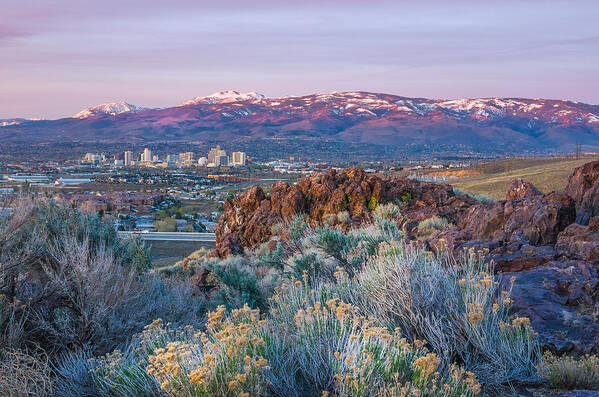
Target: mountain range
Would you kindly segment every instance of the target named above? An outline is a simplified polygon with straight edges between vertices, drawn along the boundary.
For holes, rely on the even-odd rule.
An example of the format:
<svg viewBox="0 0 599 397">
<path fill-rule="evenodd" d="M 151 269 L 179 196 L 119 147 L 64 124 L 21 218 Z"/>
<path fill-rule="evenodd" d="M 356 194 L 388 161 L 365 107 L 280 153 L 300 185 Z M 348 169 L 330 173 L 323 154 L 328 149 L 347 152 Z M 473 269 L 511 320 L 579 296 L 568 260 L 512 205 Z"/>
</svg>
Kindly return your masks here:
<svg viewBox="0 0 599 397">
<path fill-rule="evenodd" d="M 238 141 L 249 143 L 256 140 L 298 140 L 332 142 L 351 145 L 372 145 L 394 149 L 443 147 L 449 150 L 453 147 L 463 151 L 487 153 L 512 153 L 573 151 L 575 143 L 583 144 L 586 150 L 599 149 L 599 106 L 564 100 L 508 98 L 433 99 L 404 97 L 390 94 L 362 92 L 335 92 L 324 94 L 270 98 L 255 92 L 222 91 L 208 96 L 194 98 L 173 107 L 163 108 L 144 108 L 121 101 L 87 108 L 70 117 L 56 120 L 34 120 L 14 119 L 0 120 L 0 138 L 5 142 L 46 145 L 65 141 L 83 143 L 98 142 L 116 144 L 123 142 L 143 144 L 193 141 L 228 144 Z"/>
</svg>

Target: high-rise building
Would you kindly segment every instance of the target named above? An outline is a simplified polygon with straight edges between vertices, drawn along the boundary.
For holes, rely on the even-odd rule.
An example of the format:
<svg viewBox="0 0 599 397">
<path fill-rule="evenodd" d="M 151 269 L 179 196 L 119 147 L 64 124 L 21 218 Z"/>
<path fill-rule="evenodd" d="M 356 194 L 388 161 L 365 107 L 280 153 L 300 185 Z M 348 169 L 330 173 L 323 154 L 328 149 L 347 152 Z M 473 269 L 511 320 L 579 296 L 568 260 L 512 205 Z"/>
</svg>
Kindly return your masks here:
<svg viewBox="0 0 599 397">
<path fill-rule="evenodd" d="M 130 166 L 132 162 L 133 158 L 133 154 L 132 151 L 125 151 L 124 154 L 124 165 L 126 166 Z"/>
<path fill-rule="evenodd" d="M 225 154 L 219 154 L 221 155 L 217 155 L 215 164 L 218 166 L 227 166 L 229 165 L 228 156 Z"/>
<path fill-rule="evenodd" d="M 226 151 L 221 149 L 219 144 L 215 148 L 211 148 L 208 154 L 208 162 L 209 164 L 220 165 L 220 164 L 217 159 L 220 156 L 226 156 Z"/>
<path fill-rule="evenodd" d="M 192 165 L 194 162 L 194 153 L 192 152 L 186 152 L 184 153 L 180 153 L 179 156 L 179 163 L 184 164 L 182 165 L 188 166 Z"/>
<path fill-rule="evenodd" d="M 88 153 L 84 156 L 83 162 L 97 165 L 103 162 L 105 158 L 104 154 L 100 154 Z"/>
<path fill-rule="evenodd" d="M 178 155 L 167 155 L 166 157 L 166 161 L 168 165 L 174 165 L 178 163 L 180 156 Z"/>
<path fill-rule="evenodd" d="M 207 157 L 202 157 L 198 159 L 198 166 L 203 167 L 204 167 L 208 165 L 208 161 Z"/>
<path fill-rule="evenodd" d="M 145 148 L 141 156 L 141 161 L 144 162 L 151 162 L 153 159 L 151 150 L 147 148 Z"/>
<path fill-rule="evenodd" d="M 232 152 L 231 157 L 231 165 L 236 166 L 245 166 L 246 164 L 246 153 L 244 152 Z"/>
</svg>

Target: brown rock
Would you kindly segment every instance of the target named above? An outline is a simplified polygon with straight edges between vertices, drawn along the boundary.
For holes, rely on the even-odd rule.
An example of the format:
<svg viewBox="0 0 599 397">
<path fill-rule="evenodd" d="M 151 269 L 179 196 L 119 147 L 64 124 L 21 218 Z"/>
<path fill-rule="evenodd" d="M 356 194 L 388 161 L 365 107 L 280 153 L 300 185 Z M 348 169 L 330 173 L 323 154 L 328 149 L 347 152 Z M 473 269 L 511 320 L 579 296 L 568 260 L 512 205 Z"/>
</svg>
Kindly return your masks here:
<svg viewBox="0 0 599 397">
<path fill-rule="evenodd" d="M 588 224 L 591 217 L 599 215 L 599 161 L 593 161 L 575 169 L 573 173 L 570 177 L 567 185 L 564 191 L 575 201 L 576 213 L 576 222 L 584 225 Z"/>
<path fill-rule="evenodd" d="M 591 218 L 590 218 L 588 226 L 590 230 L 595 231 L 599 231 L 599 217 L 593 217 Z"/>
<path fill-rule="evenodd" d="M 538 196 L 542 196 L 542 194 L 532 183 L 524 181 L 523 179 L 519 178 L 512 181 L 510 185 L 508 190 L 506 200 L 519 200 L 527 198 L 533 198 Z"/>
<path fill-rule="evenodd" d="M 536 196 L 530 199 L 500 201 L 489 205 L 482 204 L 469 208 L 460 221 L 459 226 L 475 240 L 489 240 L 520 241 L 535 245 L 551 245 L 555 243 L 558 233 L 574 221 L 574 207 L 572 201 L 564 194 L 551 193 L 543 196 Z"/>
<path fill-rule="evenodd" d="M 281 181 L 273 185 L 270 196 L 266 196 L 260 187 L 255 187 L 234 199 L 225 201 L 224 210 L 216 229 L 217 248 L 215 254 L 222 257 L 231 254 L 241 254 L 246 247 L 253 247 L 270 239 L 272 226 L 277 223 L 291 220 L 295 215 L 306 214 L 310 223 L 317 224 L 321 223 L 325 215 L 348 211 L 354 225 L 370 221 L 372 209 L 378 204 L 392 202 L 401 204 L 402 211 L 409 219 L 416 220 L 426 219 L 436 215 L 444 217 L 450 222 L 456 222 L 467 208 L 477 203 L 472 198 L 465 196 L 456 196 L 450 186 L 438 184 L 420 182 L 398 177 L 381 177 L 368 173 L 358 168 L 351 168 L 340 171 L 334 170 L 302 178 L 295 186 Z"/>
<path fill-rule="evenodd" d="M 205 293 L 209 292 L 217 286 L 214 285 L 214 281 L 210 272 L 207 269 L 203 268 L 198 270 L 195 274 L 191 276 L 189 280 L 190 284 L 196 286 L 200 292 Z"/>
<path fill-rule="evenodd" d="M 594 228 L 597 223 L 596 218 L 590 218 L 594 221 L 588 226 L 580 225 L 575 223 L 570 225 L 563 231 L 559 233 L 556 248 L 561 254 L 569 258 L 582 260 L 599 265 L 599 231 L 591 228 L 591 224 Z"/>
<path fill-rule="evenodd" d="M 509 245 L 502 247 L 491 252 L 490 257 L 495 263 L 495 270 L 503 272 L 517 272 L 534 269 L 543 266 L 556 258 L 557 254 L 552 246 L 533 246 L 525 244 L 519 246 L 516 250 L 510 249 Z"/>
<path fill-rule="evenodd" d="M 588 263 L 577 261 L 568 261 L 562 262 L 552 261 L 543 266 L 530 270 L 512 273 L 505 273 L 502 279 L 502 289 L 510 289 L 510 277 L 514 277 L 511 297 L 514 301 L 510 310 L 516 315 L 530 318 L 532 326 L 539 335 L 540 340 L 544 347 L 559 353 L 572 353 L 576 354 L 587 353 L 596 353 L 599 349 L 599 324 L 594 319 L 592 314 L 593 308 L 597 303 L 597 296 L 594 292 L 599 284 L 599 279 L 596 268 Z M 587 310 L 580 309 L 585 306 Z"/>
</svg>

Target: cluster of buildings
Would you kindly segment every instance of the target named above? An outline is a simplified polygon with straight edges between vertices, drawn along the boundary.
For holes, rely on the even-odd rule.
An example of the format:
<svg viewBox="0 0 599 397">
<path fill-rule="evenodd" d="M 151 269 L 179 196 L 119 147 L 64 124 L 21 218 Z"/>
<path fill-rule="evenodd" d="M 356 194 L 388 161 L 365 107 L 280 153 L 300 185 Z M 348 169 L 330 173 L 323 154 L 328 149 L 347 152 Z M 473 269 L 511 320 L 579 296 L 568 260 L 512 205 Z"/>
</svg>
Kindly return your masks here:
<svg viewBox="0 0 599 397">
<path fill-rule="evenodd" d="M 155 206 L 166 199 L 167 195 L 160 193 L 156 193 L 146 194 L 130 192 L 114 192 L 110 193 L 94 194 L 89 193 L 85 194 L 76 194 L 68 196 L 68 201 L 73 205 L 88 211 L 102 211 L 106 213 L 135 213 L 150 214 Z"/>
<path fill-rule="evenodd" d="M 226 151 L 222 149 L 218 144 L 215 148 L 211 148 L 208 154 L 208 158 L 201 158 L 198 162 L 205 162 L 205 166 L 211 167 L 230 166 L 245 166 L 247 159 L 245 152 L 232 152 L 231 156 L 228 156 Z"/>
<path fill-rule="evenodd" d="M 247 161 L 247 156 L 245 152 L 236 151 L 232 152 L 230 156 L 219 145 L 209 150 L 207 157 L 201 157 L 196 160 L 194 152 L 187 152 L 176 154 L 167 154 L 161 158 L 157 155 L 153 154 L 149 148 L 145 148 L 141 154 L 136 157 L 132 151 L 125 151 L 122 159 L 118 159 L 114 156 L 113 164 L 116 166 L 132 166 L 136 165 L 143 166 L 162 166 L 167 167 L 171 166 L 188 167 L 192 166 L 209 167 L 224 167 L 231 166 L 236 167 L 245 166 Z M 106 165 L 112 163 L 104 153 L 99 154 L 91 153 L 87 153 L 83 158 L 81 162 L 84 164 L 97 165 Z"/>
</svg>

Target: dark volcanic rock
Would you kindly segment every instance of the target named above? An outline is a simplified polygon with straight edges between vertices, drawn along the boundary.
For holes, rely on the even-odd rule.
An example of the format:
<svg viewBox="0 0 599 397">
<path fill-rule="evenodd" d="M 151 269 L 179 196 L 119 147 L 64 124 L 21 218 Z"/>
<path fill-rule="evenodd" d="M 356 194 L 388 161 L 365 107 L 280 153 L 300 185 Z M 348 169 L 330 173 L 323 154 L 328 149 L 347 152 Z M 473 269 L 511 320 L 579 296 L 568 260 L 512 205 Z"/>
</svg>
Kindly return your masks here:
<svg viewBox="0 0 599 397">
<path fill-rule="evenodd" d="M 547 245 L 555 243 L 558 233 L 574 221 L 574 208 L 572 200 L 563 194 L 557 193 L 552 193 L 542 196 L 536 196 L 519 200 L 509 200 L 496 202 L 490 205 L 481 204 L 470 208 L 459 221 L 458 225 L 469 239 L 484 240 L 520 241 L 535 245 Z"/>
<path fill-rule="evenodd" d="M 495 262 L 495 270 L 503 272 L 516 272 L 534 269 L 544 265 L 553 260 L 557 257 L 557 253 L 552 246 L 533 246 L 526 244 L 511 244 L 491 251 L 490 258 Z"/>
<path fill-rule="evenodd" d="M 594 216 L 599 216 L 599 161 L 593 161 L 575 169 L 573 174 L 569 177 L 569 181 L 565 189 L 565 193 L 572 197 L 575 203 L 577 216 L 575 222 L 585 225 L 589 222 L 590 218 Z"/>
<path fill-rule="evenodd" d="M 584 260 L 599 265 L 599 231 L 597 231 L 598 217 L 593 217 L 590 221 L 588 226 L 576 224 L 572 224 L 559 234 L 556 246 L 557 250 L 563 255 L 570 258 Z"/>
<path fill-rule="evenodd" d="M 540 339 L 544 346 L 559 353 L 595 353 L 599 351 L 599 323 L 593 318 L 593 312 L 599 309 L 597 291 L 599 280 L 596 267 L 582 261 L 552 261 L 543 266 L 529 270 L 504 274 L 502 288 L 509 288 L 510 277 L 514 279 L 511 297 L 513 301 L 511 309 L 514 314 L 530 318 L 534 330 L 539 333 Z"/>
<path fill-rule="evenodd" d="M 307 214 L 309 223 L 320 224 L 326 215 L 347 211 L 354 226 L 371 219 L 371 210 L 379 203 L 395 202 L 401 205 L 402 212 L 413 220 L 422 220 L 436 215 L 444 217 L 450 222 L 457 222 L 468 207 L 473 205 L 477 202 L 468 196 L 456 196 L 450 186 L 431 183 L 420 182 L 398 177 L 380 177 L 357 168 L 352 168 L 341 171 L 332 170 L 303 178 L 293 186 L 285 182 L 275 183 L 269 197 L 258 187 L 254 187 L 247 192 L 225 203 L 223 213 L 216 228 L 217 254 L 221 256 L 242 253 L 244 248 L 253 247 L 260 243 L 268 241 L 272 234 L 271 230 L 272 226 L 282 221 L 288 221 L 298 214 Z"/>
<path fill-rule="evenodd" d="M 509 200 L 519 200 L 527 198 L 533 198 L 537 196 L 542 196 L 542 194 L 531 182 L 527 182 L 520 178 L 511 181 L 507 194 L 506 199 Z"/>
</svg>

